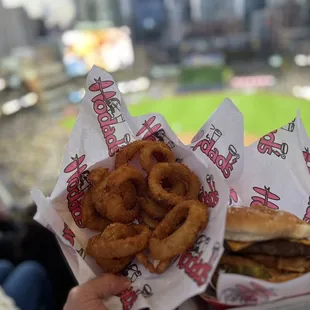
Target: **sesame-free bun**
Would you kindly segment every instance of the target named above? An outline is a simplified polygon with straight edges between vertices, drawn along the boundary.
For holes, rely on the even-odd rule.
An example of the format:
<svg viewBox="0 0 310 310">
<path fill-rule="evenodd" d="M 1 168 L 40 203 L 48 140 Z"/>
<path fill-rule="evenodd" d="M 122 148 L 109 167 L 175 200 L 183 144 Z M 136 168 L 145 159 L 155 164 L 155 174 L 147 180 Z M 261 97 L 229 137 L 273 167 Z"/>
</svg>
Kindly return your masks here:
<svg viewBox="0 0 310 310">
<path fill-rule="evenodd" d="M 265 241 L 275 239 L 310 239 L 310 224 L 308 224 L 289 212 L 274 210 L 264 206 L 254 206 L 252 207 L 229 207 L 227 213 L 225 236 L 225 239 L 235 241 L 244 242 Z"/>
</svg>

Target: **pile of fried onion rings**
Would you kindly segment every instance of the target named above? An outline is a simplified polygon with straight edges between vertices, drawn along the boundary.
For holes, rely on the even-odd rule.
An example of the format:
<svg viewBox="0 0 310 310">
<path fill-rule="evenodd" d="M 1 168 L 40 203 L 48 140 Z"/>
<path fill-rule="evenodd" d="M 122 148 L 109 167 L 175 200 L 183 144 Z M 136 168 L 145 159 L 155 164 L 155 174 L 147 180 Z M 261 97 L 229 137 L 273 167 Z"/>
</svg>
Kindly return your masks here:
<svg viewBox="0 0 310 310">
<path fill-rule="evenodd" d="M 174 154 L 165 143 L 140 140 L 128 144 L 117 153 L 115 159 L 115 170 L 111 172 L 106 168 L 93 168 L 88 177 L 91 187 L 84 195 L 82 203 L 82 219 L 85 226 L 90 229 L 101 233 L 89 238 L 86 253 L 94 258 L 104 271 L 117 274 L 124 270 L 129 263 L 135 258 L 152 273 L 162 274 L 174 259 L 192 246 L 200 231 L 206 227 L 208 220 L 208 210 L 207 206 L 198 201 L 200 182 L 197 176 L 185 165 L 177 162 Z M 140 167 L 136 168 L 132 163 L 139 157 Z"/>
</svg>

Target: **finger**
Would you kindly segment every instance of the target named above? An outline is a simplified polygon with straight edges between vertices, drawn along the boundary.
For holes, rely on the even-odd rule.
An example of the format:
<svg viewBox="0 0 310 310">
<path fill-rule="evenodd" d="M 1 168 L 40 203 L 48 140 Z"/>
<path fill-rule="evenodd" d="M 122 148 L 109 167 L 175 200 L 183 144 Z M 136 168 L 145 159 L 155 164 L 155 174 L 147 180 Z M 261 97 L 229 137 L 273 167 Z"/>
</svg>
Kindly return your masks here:
<svg viewBox="0 0 310 310">
<path fill-rule="evenodd" d="M 129 279 L 125 277 L 116 276 L 112 274 L 106 274 L 95 278 L 84 284 L 84 288 L 92 292 L 92 294 L 96 296 L 98 298 L 103 298 L 119 294 L 130 287 L 131 283 Z"/>
</svg>

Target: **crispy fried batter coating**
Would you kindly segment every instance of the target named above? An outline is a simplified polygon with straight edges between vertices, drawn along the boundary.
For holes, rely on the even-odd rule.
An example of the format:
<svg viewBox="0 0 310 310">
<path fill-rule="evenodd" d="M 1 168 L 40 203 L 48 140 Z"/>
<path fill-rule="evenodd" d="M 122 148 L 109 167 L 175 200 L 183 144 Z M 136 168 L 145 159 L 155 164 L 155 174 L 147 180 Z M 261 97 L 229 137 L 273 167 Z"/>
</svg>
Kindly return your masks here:
<svg viewBox="0 0 310 310">
<path fill-rule="evenodd" d="M 187 200 L 175 206 L 172 210 L 168 212 L 164 219 L 159 223 L 153 232 L 149 242 L 150 253 L 153 258 L 159 260 L 166 260 L 183 253 L 191 246 L 196 239 L 198 234 L 201 229 L 205 228 L 208 218 L 207 207 L 203 204 L 196 200 Z"/>
</svg>

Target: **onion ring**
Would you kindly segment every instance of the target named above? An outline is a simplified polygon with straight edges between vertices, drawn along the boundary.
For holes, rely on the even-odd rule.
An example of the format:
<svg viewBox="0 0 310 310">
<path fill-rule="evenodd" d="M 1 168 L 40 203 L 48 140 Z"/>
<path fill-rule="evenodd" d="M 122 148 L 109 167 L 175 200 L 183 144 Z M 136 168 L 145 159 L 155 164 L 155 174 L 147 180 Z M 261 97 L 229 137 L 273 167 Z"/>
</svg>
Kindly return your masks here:
<svg viewBox="0 0 310 310">
<path fill-rule="evenodd" d="M 199 232 L 202 229 L 206 226 L 208 218 L 207 211 L 207 207 L 203 204 L 196 200 L 187 200 L 175 206 L 155 228 L 149 241 L 149 246 L 152 258 L 159 260 L 166 260 L 183 253 L 191 246 L 196 239 Z"/>
<path fill-rule="evenodd" d="M 148 175 L 155 163 L 154 162 L 153 158 L 155 158 L 157 162 L 166 162 L 170 163 L 175 162 L 176 158 L 174 154 L 167 145 L 163 142 L 154 142 L 142 148 L 140 152 L 140 163 L 143 169 Z"/>
<path fill-rule="evenodd" d="M 120 223 L 116 223 L 108 226 L 102 234 L 100 238 L 95 238 L 93 237 L 89 239 L 87 247 L 87 253 L 92 256 L 98 258 L 105 258 L 109 259 L 125 257 L 133 255 L 143 250 L 147 245 L 150 234 L 150 230 L 144 225 L 134 224 L 128 226 Z M 124 229 L 134 229 L 136 233 L 134 236 L 125 236 L 120 238 L 114 239 L 114 237 L 105 237 L 108 233 L 113 236 L 114 232 L 121 228 Z M 119 234 L 117 237 L 123 236 L 123 234 Z"/>
<path fill-rule="evenodd" d="M 160 261 L 155 268 L 154 263 L 150 263 L 149 259 L 143 250 L 142 252 L 137 253 L 136 256 L 137 261 L 145 267 L 149 272 L 158 274 L 162 274 L 169 266 L 171 260 Z"/>
<path fill-rule="evenodd" d="M 123 238 L 130 236 L 135 236 L 137 233 L 133 227 L 120 224 L 114 224 L 116 225 L 111 225 L 107 227 L 103 233 L 90 238 L 86 251 L 89 254 L 93 254 L 96 260 L 97 264 L 103 268 L 105 272 L 109 273 L 118 273 L 124 269 L 130 262 L 134 256 L 129 256 L 125 257 L 110 259 L 99 257 L 94 253 L 92 248 L 95 243 L 100 242 L 101 237 L 106 240 L 111 241 Z"/>
<path fill-rule="evenodd" d="M 140 208 L 140 204 L 138 203 L 135 204 L 132 209 L 128 209 L 128 206 L 126 207 L 125 203 L 121 195 L 111 192 L 112 193 L 107 193 L 105 197 L 105 202 L 104 204 L 106 208 L 106 217 L 112 221 L 112 222 L 129 223 L 136 219 L 139 214 Z"/>
<path fill-rule="evenodd" d="M 129 209 L 134 208 L 137 202 L 136 192 L 135 188 L 133 184 L 129 182 L 127 182 L 121 185 L 120 184 L 119 190 L 120 194 L 119 195 L 122 199 L 120 203 L 123 204 L 125 209 Z M 99 214 L 103 215 L 101 216 L 106 216 L 107 212 L 107 205 L 106 192 L 104 189 L 102 192 L 96 191 L 95 198 L 95 207 Z M 119 198 L 118 196 L 118 200 L 119 202 Z"/>
<path fill-rule="evenodd" d="M 103 181 L 108 175 L 109 173 L 109 169 L 105 168 L 97 167 L 99 168 L 95 168 L 91 171 L 90 172 L 88 176 L 88 179 L 92 185 L 97 185 Z"/>
<path fill-rule="evenodd" d="M 101 231 L 101 232 L 111 223 L 108 219 L 104 218 L 96 211 L 92 196 L 93 192 L 93 189 L 90 189 L 84 194 L 83 199 L 81 204 L 82 210 L 82 220 L 85 226 L 90 229 L 92 230 Z"/>
<path fill-rule="evenodd" d="M 106 209 L 104 203 L 104 196 L 107 180 L 109 173 L 108 173 L 105 178 L 95 185 L 93 189 L 94 193 L 93 195 L 94 199 L 94 204 L 97 211 L 100 215 L 105 217 L 106 215 Z"/>
<path fill-rule="evenodd" d="M 136 196 L 142 196 L 146 189 L 146 182 L 142 174 L 135 168 L 129 165 L 123 165 L 108 176 L 105 188 L 103 195 L 103 203 L 104 209 L 107 218 L 114 222 L 128 223 L 134 220 L 138 215 L 140 208 L 140 204 L 138 200 L 136 200 L 134 205 L 127 204 L 125 197 L 122 190 L 122 186 L 123 186 L 129 182 L 134 185 L 136 192 Z"/>
<path fill-rule="evenodd" d="M 170 208 L 167 207 L 169 206 L 164 206 L 159 204 L 149 197 L 148 196 L 140 198 L 140 204 L 142 209 L 150 216 L 155 219 L 162 219 L 166 215 Z"/>
<path fill-rule="evenodd" d="M 198 201 L 200 182 L 196 175 L 186 166 L 176 162 L 176 158 L 168 146 L 162 142 L 140 140 L 129 144 L 123 148 L 116 154 L 115 163 L 115 170 L 111 172 L 105 168 L 94 168 L 87 177 L 92 187 L 85 194 L 82 203 L 82 218 L 86 226 L 101 231 L 99 235 L 91 237 L 88 241 L 86 253 L 94 258 L 98 265 L 102 267 L 105 272 L 118 273 L 125 269 L 134 257 L 152 273 L 161 274 L 168 268 L 173 259 L 187 250 L 194 243 L 200 230 L 206 226 L 208 218 L 207 207 Z M 136 159 L 135 155 L 139 155 L 141 167 L 146 173 L 141 172 L 128 162 Z M 142 224 L 129 224 L 136 219 L 141 220 Z"/>
<path fill-rule="evenodd" d="M 103 212 L 103 209 L 101 209 L 102 200 L 100 196 L 102 195 L 100 195 L 104 188 L 106 184 L 106 180 L 108 175 L 109 175 L 109 170 L 106 168 L 100 168 L 100 167 L 92 170 L 88 176 L 88 179 L 93 186 L 92 189 L 93 202 L 97 212 L 99 216 L 105 216 L 105 212 Z"/>
<path fill-rule="evenodd" d="M 149 175 L 148 182 L 150 190 L 153 196 L 158 202 L 162 202 L 169 205 L 173 206 L 185 200 L 193 199 L 197 199 L 200 191 L 200 183 L 198 178 L 188 167 L 183 164 L 179 163 L 157 163 L 152 169 Z M 163 180 L 168 178 L 171 177 L 177 180 L 181 180 L 185 182 L 187 186 L 187 191 L 185 196 L 179 195 L 174 192 L 170 192 L 163 188 L 162 184 Z"/>
<path fill-rule="evenodd" d="M 126 183 L 121 184 L 119 188 L 120 194 L 123 199 L 125 203 L 124 207 L 127 209 L 130 209 L 134 207 L 134 206 L 137 202 L 137 196 L 136 189 L 133 183 L 129 182 L 124 182 Z"/>
<path fill-rule="evenodd" d="M 138 216 L 139 206 L 137 199 L 137 189 L 143 193 L 146 183 L 141 173 L 136 169 L 128 165 L 124 165 L 107 176 L 99 185 L 95 187 L 95 205 L 96 209 L 101 215 L 106 217 L 115 222 L 130 222 Z M 110 206 L 108 213 L 108 206 Z"/>
<path fill-rule="evenodd" d="M 119 188 L 122 184 L 127 182 L 129 181 L 133 183 L 136 189 L 137 193 L 138 196 L 142 196 L 145 191 L 146 191 L 147 185 L 145 180 L 141 172 L 135 168 L 127 164 L 126 164 L 114 171 L 108 176 L 107 180 L 106 189 L 109 191 L 119 192 Z"/>
<path fill-rule="evenodd" d="M 161 203 L 159 203 L 152 198 L 152 194 L 148 193 L 145 197 L 140 198 L 140 204 L 142 209 L 151 217 L 155 219 L 160 220 L 164 217 L 171 208 L 171 206 Z M 174 192 L 179 195 L 185 195 L 186 193 L 186 185 L 181 181 L 176 181 L 171 187 L 171 182 L 164 180 L 165 181 L 163 187 L 170 193 L 170 192 Z"/>
<path fill-rule="evenodd" d="M 133 258 L 132 256 L 130 256 L 126 257 L 113 259 L 97 258 L 96 261 L 97 264 L 102 267 L 105 273 L 110 273 L 117 274 L 119 273 L 126 268 L 127 265 L 131 262 Z"/>
<path fill-rule="evenodd" d="M 158 220 L 154 219 L 148 214 L 146 212 L 142 211 L 141 214 L 140 214 L 143 221 L 145 225 L 149 227 L 149 229 L 154 230 L 158 224 L 159 222 Z"/>
<path fill-rule="evenodd" d="M 180 196 L 185 196 L 187 192 L 187 187 L 185 183 L 181 180 L 174 179 L 173 176 L 169 176 L 168 178 L 163 180 L 162 183 L 162 187 L 170 193 L 172 192 L 175 193 Z"/>
<path fill-rule="evenodd" d="M 110 225 L 103 231 L 103 233 L 101 235 L 105 240 L 110 241 L 111 241 L 128 237 L 132 237 L 138 234 L 137 233 L 137 232 L 133 225 L 126 225 L 119 223 L 115 223 Z"/>
<path fill-rule="evenodd" d="M 118 168 L 132 160 L 136 154 L 140 152 L 140 150 L 146 146 L 147 145 L 151 145 L 152 143 L 151 141 L 143 140 L 136 140 L 138 141 L 134 141 L 131 143 L 122 148 L 119 152 L 116 153 L 115 162 L 115 169 L 119 169 Z"/>
<path fill-rule="evenodd" d="M 135 206 L 137 202 L 136 191 L 135 186 L 130 182 L 125 182 L 119 186 L 119 190 L 121 198 L 124 203 L 124 207 L 127 209 L 131 209 Z M 103 215 L 101 216 L 106 216 L 106 187 L 107 181 L 106 179 L 99 184 L 99 185 L 94 188 L 94 195 L 95 207 L 99 214 Z"/>
</svg>

